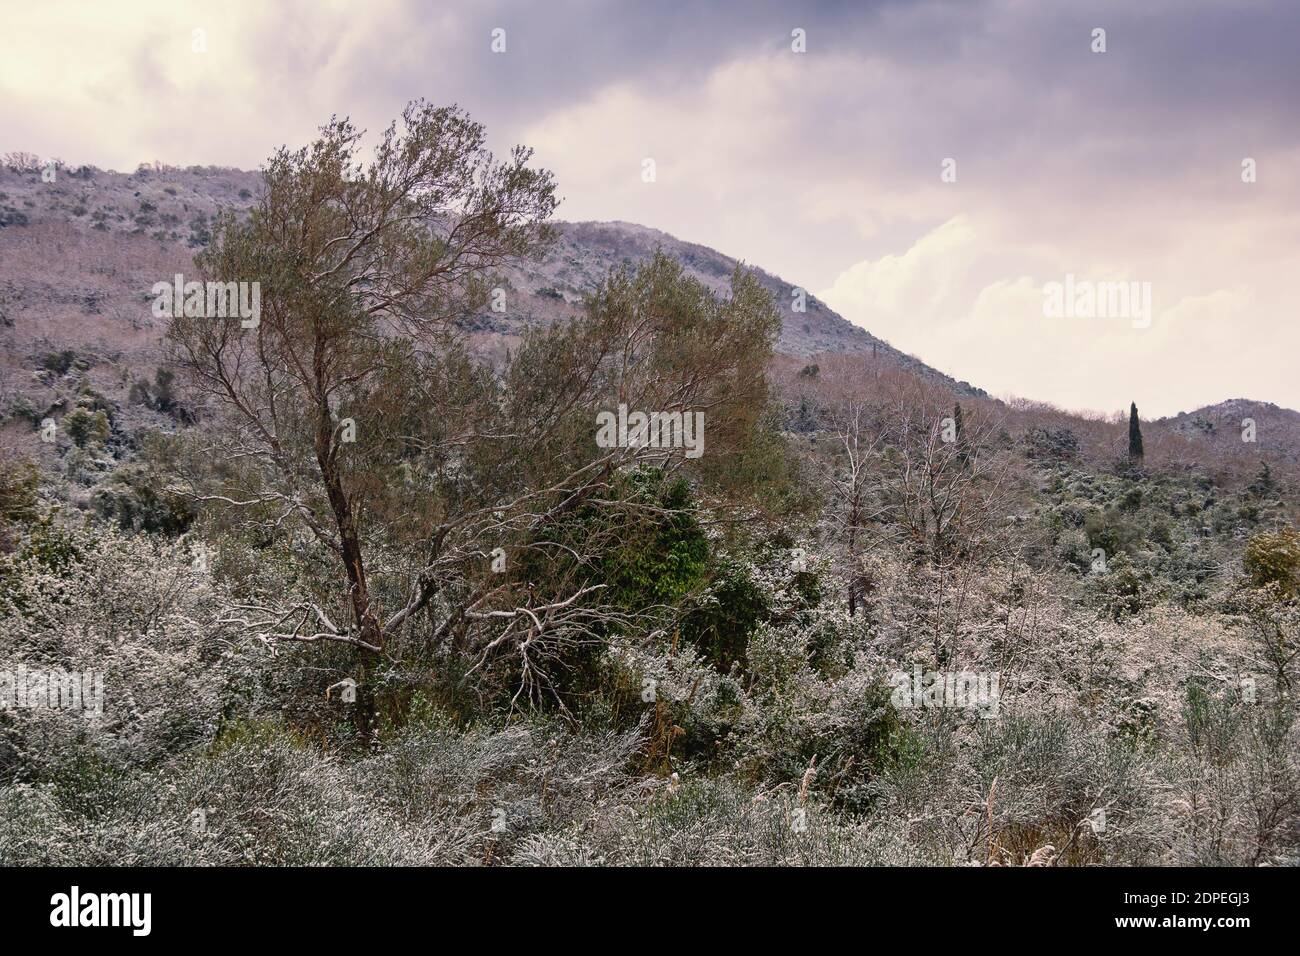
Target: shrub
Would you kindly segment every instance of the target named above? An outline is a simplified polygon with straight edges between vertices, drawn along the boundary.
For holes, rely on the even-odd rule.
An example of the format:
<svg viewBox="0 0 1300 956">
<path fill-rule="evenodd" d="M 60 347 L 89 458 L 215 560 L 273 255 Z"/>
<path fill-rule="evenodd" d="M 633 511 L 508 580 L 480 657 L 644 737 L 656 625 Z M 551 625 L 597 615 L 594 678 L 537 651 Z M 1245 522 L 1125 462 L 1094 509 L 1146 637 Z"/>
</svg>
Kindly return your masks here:
<svg viewBox="0 0 1300 956">
<path fill-rule="evenodd" d="M 35 465 L 27 459 L 14 457 L 9 459 L 0 459 L 0 530 L 7 523 L 25 522 L 34 519 L 36 512 L 39 472 Z"/>
<path fill-rule="evenodd" d="M 74 365 L 77 360 L 77 354 L 75 350 L 65 349 L 60 351 L 47 353 L 40 358 L 39 363 L 40 368 L 58 375 L 66 374 Z"/>
<path fill-rule="evenodd" d="M 681 630 L 684 638 L 702 651 L 707 660 L 725 673 L 734 665 L 745 666 L 748 637 L 771 610 L 770 600 L 762 587 L 740 563 L 727 562 L 717 571 L 714 579 L 689 606 L 682 620 Z"/>
<path fill-rule="evenodd" d="M 1243 565 L 1253 584 L 1260 587 L 1271 586 L 1278 588 L 1283 595 L 1290 597 L 1300 592 L 1300 534 L 1294 528 L 1283 528 L 1276 531 L 1256 533 L 1248 542 L 1243 557 Z"/>
<path fill-rule="evenodd" d="M 219 610 L 216 592 L 181 547 L 142 537 L 124 538 L 112 533 L 62 526 L 51 517 L 35 525 L 0 577 L 0 658 L 11 675 L 24 666 L 31 672 L 82 672 L 102 675 L 102 708 L 86 707 L 84 713 L 40 707 L 18 713 L 0 711 L 0 771 L 5 779 L 37 781 L 58 773 L 60 767 L 97 761 L 119 768 L 150 763 L 214 734 L 220 717 L 223 680 L 218 666 L 232 651 L 216 621 Z"/>
<path fill-rule="evenodd" d="M 519 843 L 547 829 L 566 829 L 615 811 L 611 806 L 635 781 L 622 773 L 638 735 L 573 734 L 557 727 L 458 730 L 437 718 L 412 726 L 380 752 L 345 763 L 275 721 L 232 724 L 216 743 L 132 776 L 100 777 L 93 811 L 67 781 L 0 787 L 0 865 L 445 865 L 509 861 Z"/>
<path fill-rule="evenodd" d="M 146 466 L 134 463 L 120 466 L 114 470 L 106 481 L 94 489 L 91 496 L 91 503 L 96 515 L 116 523 L 121 530 L 154 533 L 175 537 L 187 531 L 195 516 L 191 502 L 161 477 Z"/>
</svg>

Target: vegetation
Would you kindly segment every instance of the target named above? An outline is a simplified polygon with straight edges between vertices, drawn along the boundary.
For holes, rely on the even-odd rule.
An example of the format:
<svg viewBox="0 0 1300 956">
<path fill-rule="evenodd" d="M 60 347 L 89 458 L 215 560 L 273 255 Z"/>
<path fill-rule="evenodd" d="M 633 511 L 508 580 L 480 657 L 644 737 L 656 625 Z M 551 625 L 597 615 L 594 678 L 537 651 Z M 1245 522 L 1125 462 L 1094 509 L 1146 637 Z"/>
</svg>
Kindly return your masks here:
<svg viewBox="0 0 1300 956">
<path fill-rule="evenodd" d="M 460 325 L 506 284 L 500 272 L 549 248 L 555 185 L 524 148 L 492 159 L 481 128 L 460 111 L 412 103 L 364 164 L 350 123 L 334 120 L 308 148 L 276 153 L 250 215 L 218 217 L 197 260 L 207 280 L 262 283 L 259 323 L 192 317 L 170 323 L 171 362 L 148 377 L 122 376 L 131 400 L 118 407 L 77 376 L 79 355 L 52 351 L 40 364 L 59 381 L 58 434 L 38 464 L 0 458 L 0 693 L 37 674 L 47 699 L 57 675 L 91 674 L 89 705 L 0 707 L 0 864 L 1249 865 L 1300 863 L 1300 760 L 1295 691 L 1300 655 L 1300 560 L 1295 467 L 1283 457 L 1200 463 L 1155 428 L 1144 450 L 1136 412 L 1097 422 L 981 397 L 869 355 L 782 361 L 772 350 L 782 322 L 768 290 L 741 269 L 719 295 L 665 254 L 612 270 L 563 322 L 530 328 L 499 357 L 477 353 Z M 639 411 L 679 425 L 653 442 L 628 416 Z M 26 431 L 46 417 L 33 406 L 13 418 Z"/>
<path fill-rule="evenodd" d="M 1144 450 L 1137 407 L 1135 403 L 1131 403 L 1129 425 L 1128 455 L 1131 459 L 1141 459 L 1144 455 Z"/>
</svg>

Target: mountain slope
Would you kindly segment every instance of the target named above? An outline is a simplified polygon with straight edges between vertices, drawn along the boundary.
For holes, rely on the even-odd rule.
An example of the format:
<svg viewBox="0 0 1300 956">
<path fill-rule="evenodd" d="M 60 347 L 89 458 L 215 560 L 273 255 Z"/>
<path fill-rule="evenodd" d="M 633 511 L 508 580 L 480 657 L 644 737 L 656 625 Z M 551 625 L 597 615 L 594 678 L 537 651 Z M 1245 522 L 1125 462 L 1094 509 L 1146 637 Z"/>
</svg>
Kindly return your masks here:
<svg viewBox="0 0 1300 956">
<path fill-rule="evenodd" d="M 1159 420 L 1156 424 L 1185 439 L 1194 446 L 1227 456 L 1249 445 L 1255 445 L 1268 450 L 1273 456 L 1294 464 L 1300 464 L 1300 412 L 1265 402 L 1235 398 Z"/>
<path fill-rule="evenodd" d="M 51 183 L 37 170 L 0 169 L 0 393 L 26 392 L 41 382 L 37 371 L 49 354 L 71 349 L 97 387 L 113 392 L 152 372 L 160 359 L 161 329 L 149 313 L 152 284 L 193 270 L 192 255 L 209 241 L 211 221 L 220 208 L 248 209 L 255 201 L 262 182 L 260 173 L 212 167 L 143 167 L 131 175 L 85 167 L 59 170 Z M 645 227 L 623 222 L 558 223 L 559 241 L 545 260 L 505 270 L 507 309 L 466 317 L 462 324 L 477 348 L 491 355 L 513 345 L 525 326 L 564 319 L 579 307 L 584 294 L 592 292 L 612 267 L 645 261 L 659 248 L 680 262 L 688 272 L 716 291 L 725 291 L 737 261 L 716 251 Z M 870 352 L 963 393 L 981 394 L 965 382 L 956 382 L 850 323 L 808 294 L 805 312 L 793 311 L 794 284 L 747 265 L 773 294 L 784 320 L 777 351 L 797 359 L 824 353 Z"/>
<path fill-rule="evenodd" d="M 0 429 L 29 446 L 34 422 L 64 412 L 73 381 L 90 388 L 121 407 L 127 425 L 167 425 L 167 419 L 127 399 L 133 384 L 153 378 L 162 361 L 162 325 L 150 315 L 153 283 L 193 271 L 192 255 L 209 241 L 212 218 L 220 208 L 248 209 L 261 189 L 261 173 L 214 167 L 142 167 L 131 175 L 85 167 L 59 170 L 51 183 L 37 169 L 0 168 Z M 477 351 L 490 357 L 516 344 L 527 326 L 559 321 L 572 314 L 612 268 L 643 261 L 660 249 L 713 290 L 725 292 L 738 261 L 715 250 L 643 226 L 622 222 L 558 223 L 559 240 L 544 261 L 525 263 L 503 271 L 507 310 L 466 316 L 460 324 Z M 777 347 L 783 365 L 796 370 L 824 355 L 870 356 L 964 395 L 983 396 L 984 391 L 948 377 L 847 321 L 810 294 L 803 312 L 793 311 L 795 285 L 753 266 L 746 265 L 772 293 L 784 323 Z M 1151 431 L 1171 436 L 1197 458 L 1211 450 L 1237 458 L 1244 418 L 1256 421 L 1260 448 L 1300 462 L 1300 413 L 1268 404 L 1237 399 L 1149 424 Z"/>
</svg>

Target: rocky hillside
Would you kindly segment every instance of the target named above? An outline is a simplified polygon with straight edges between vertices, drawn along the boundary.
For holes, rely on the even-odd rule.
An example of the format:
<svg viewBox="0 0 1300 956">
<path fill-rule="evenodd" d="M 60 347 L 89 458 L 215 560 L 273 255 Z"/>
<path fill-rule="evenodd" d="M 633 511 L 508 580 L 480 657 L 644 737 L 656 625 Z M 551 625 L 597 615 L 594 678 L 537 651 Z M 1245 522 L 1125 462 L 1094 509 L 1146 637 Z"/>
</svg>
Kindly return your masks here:
<svg viewBox="0 0 1300 956">
<path fill-rule="evenodd" d="M 687 270 L 711 288 L 725 292 L 738 261 L 708 247 L 683 241 L 661 231 L 625 222 L 564 223 L 559 244 L 547 259 L 519 271 L 514 277 L 528 297 L 528 309 L 539 308 L 538 298 L 573 304 L 597 285 L 610 268 L 646 259 L 660 248 L 685 266 Z M 963 391 L 974 391 L 967 382 L 956 383 L 843 318 L 805 290 L 803 311 L 795 311 L 797 286 L 746 262 L 772 294 L 785 319 L 777 350 L 788 356 L 803 357 L 828 353 L 873 352 L 915 372 L 945 379 Z"/>
<path fill-rule="evenodd" d="M 150 314 L 150 286 L 179 272 L 191 272 L 193 252 L 208 244 L 212 219 L 221 207 L 245 209 L 254 204 L 261 182 L 259 173 L 212 167 L 148 167 L 127 175 L 88 167 L 55 169 L 52 179 L 36 163 L 0 168 L 0 402 L 41 411 L 58 400 L 53 381 L 68 372 L 86 376 L 92 386 L 119 401 L 136 381 L 153 376 L 161 358 L 161 329 Z M 612 267 L 647 259 L 657 248 L 666 251 L 711 288 L 725 290 L 737 261 L 716 251 L 632 223 L 560 223 L 560 240 L 546 260 L 510 270 L 502 277 L 507 292 L 505 313 L 487 312 L 465 318 L 463 327 L 477 348 L 488 355 L 512 346 L 525 326 L 559 320 L 572 313 Z M 777 350 L 788 357 L 803 358 L 825 353 L 871 353 L 968 394 L 980 392 L 966 383 L 954 381 L 855 326 L 807 294 L 804 312 L 793 309 L 795 285 L 755 268 L 781 308 L 785 319 Z"/>
<path fill-rule="evenodd" d="M 175 418 L 157 410 L 158 401 L 138 401 L 142 382 L 155 383 L 162 361 L 162 327 L 150 314 L 152 284 L 193 268 L 192 255 L 209 242 L 212 220 L 220 208 L 248 209 L 255 201 L 262 181 L 259 173 L 219 167 L 142 167 L 130 175 L 88 167 L 56 169 L 52 179 L 34 162 L 0 167 L 0 432 L 9 444 L 32 446 L 32 423 L 66 413 L 74 396 L 89 389 L 122 412 L 117 420 L 133 431 L 136 426 L 165 426 Z M 573 313 L 612 267 L 643 261 L 659 248 L 680 261 L 690 273 L 715 290 L 725 290 L 738 261 L 715 250 L 649 228 L 625 222 L 559 223 L 559 241 L 545 260 L 508 269 L 502 277 L 507 309 L 464 317 L 463 329 L 477 350 L 490 357 L 513 346 L 526 326 L 560 320 Z M 808 293 L 804 311 L 794 311 L 796 285 L 746 262 L 772 294 L 785 320 L 778 345 L 782 365 L 798 370 L 821 356 L 860 356 L 906 370 L 963 395 L 982 396 L 984 391 L 946 376 L 852 324 Z M 1260 446 L 1293 462 L 1300 461 L 1300 414 L 1268 404 L 1237 399 L 1152 423 L 1154 430 L 1182 444 L 1194 458 L 1242 441 L 1243 419 L 1255 420 Z"/>
<path fill-rule="evenodd" d="M 1269 403 L 1242 398 L 1235 398 L 1163 419 L 1156 424 L 1172 434 L 1188 440 L 1189 444 L 1204 451 L 1214 451 L 1225 458 L 1246 446 L 1255 445 L 1267 450 L 1268 456 L 1291 465 L 1300 464 L 1300 412 Z"/>
</svg>

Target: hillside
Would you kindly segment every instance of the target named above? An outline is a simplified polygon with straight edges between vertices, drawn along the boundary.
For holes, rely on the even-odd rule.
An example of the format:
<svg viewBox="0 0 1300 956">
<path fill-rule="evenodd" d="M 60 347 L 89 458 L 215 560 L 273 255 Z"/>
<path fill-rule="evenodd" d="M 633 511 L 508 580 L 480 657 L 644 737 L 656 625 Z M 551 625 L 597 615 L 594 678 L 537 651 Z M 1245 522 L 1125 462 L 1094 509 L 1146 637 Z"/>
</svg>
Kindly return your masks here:
<svg viewBox="0 0 1300 956">
<path fill-rule="evenodd" d="M 250 209 L 261 187 L 261 174 L 237 169 L 143 165 L 130 175 L 93 168 L 59 169 L 50 183 L 37 168 L 0 167 L 0 428 L 8 444 L 42 455 L 32 429 L 44 417 L 64 415 L 80 390 L 89 389 L 114 408 L 114 428 L 127 433 L 171 425 L 174 418 L 130 398 L 133 386 L 154 380 L 162 364 L 161 327 L 148 311 L 153 283 L 193 269 L 192 256 L 209 242 L 212 220 L 222 208 Z M 661 249 L 712 290 L 724 293 L 738 264 L 755 275 L 771 293 L 784 321 L 777 347 L 777 380 L 793 381 L 799 369 L 862 358 L 879 378 L 882 369 L 917 377 L 961 397 L 989 401 L 982 389 L 946 376 L 845 319 L 809 293 L 804 312 L 793 311 L 793 283 L 707 247 L 629 222 L 558 222 L 558 240 L 546 258 L 503 270 L 506 310 L 465 316 L 458 322 L 476 353 L 497 363 L 529 325 L 553 323 L 573 314 L 611 268 L 641 263 Z M 1149 423 L 1148 444 L 1181 463 L 1226 463 L 1240 478 L 1252 473 L 1261 457 L 1288 468 L 1300 463 L 1300 412 L 1246 399 L 1234 399 Z M 1028 403 L 994 404 L 1023 430 L 1041 424 L 1070 428 L 1094 455 L 1112 455 L 1118 432 L 1111 425 Z M 1256 422 L 1256 442 L 1243 444 L 1243 420 Z"/>
<path fill-rule="evenodd" d="M 160 360 L 161 330 L 148 311 L 152 283 L 192 270 L 192 254 L 207 244 L 211 222 L 220 208 L 246 209 L 254 202 L 261 182 L 260 173 L 218 168 L 143 168 L 130 175 L 86 167 L 58 170 L 54 182 L 44 182 L 40 171 L 0 168 L 0 399 L 8 404 L 21 397 L 42 411 L 57 400 L 46 359 L 67 352 L 96 390 L 121 403 L 135 380 L 152 376 Z M 660 248 L 713 290 L 725 290 L 738 261 L 711 249 L 630 223 L 559 223 L 559 240 L 546 260 L 505 271 L 506 312 L 485 312 L 463 318 L 461 325 L 479 352 L 496 356 L 515 343 L 524 326 L 567 318 L 611 268 L 643 261 Z M 784 355 L 803 358 L 823 353 L 872 352 L 890 363 L 944 383 L 965 394 L 980 394 L 967 383 L 954 381 L 850 323 L 809 294 L 805 312 L 792 312 L 792 283 L 757 269 L 753 270 L 782 307 L 784 326 L 777 348 Z"/>
<path fill-rule="evenodd" d="M 1235 398 L 1159 420 L 1157 424 L 1174 434 L 1188 439 L 1196 445 L 1220 453 L 1232 453 L 1245 444 L 1267 445 L 1270 454 L 1292 465 L 1300 463 L 1300 412 L 1265 402 Z"/>
</svg>

